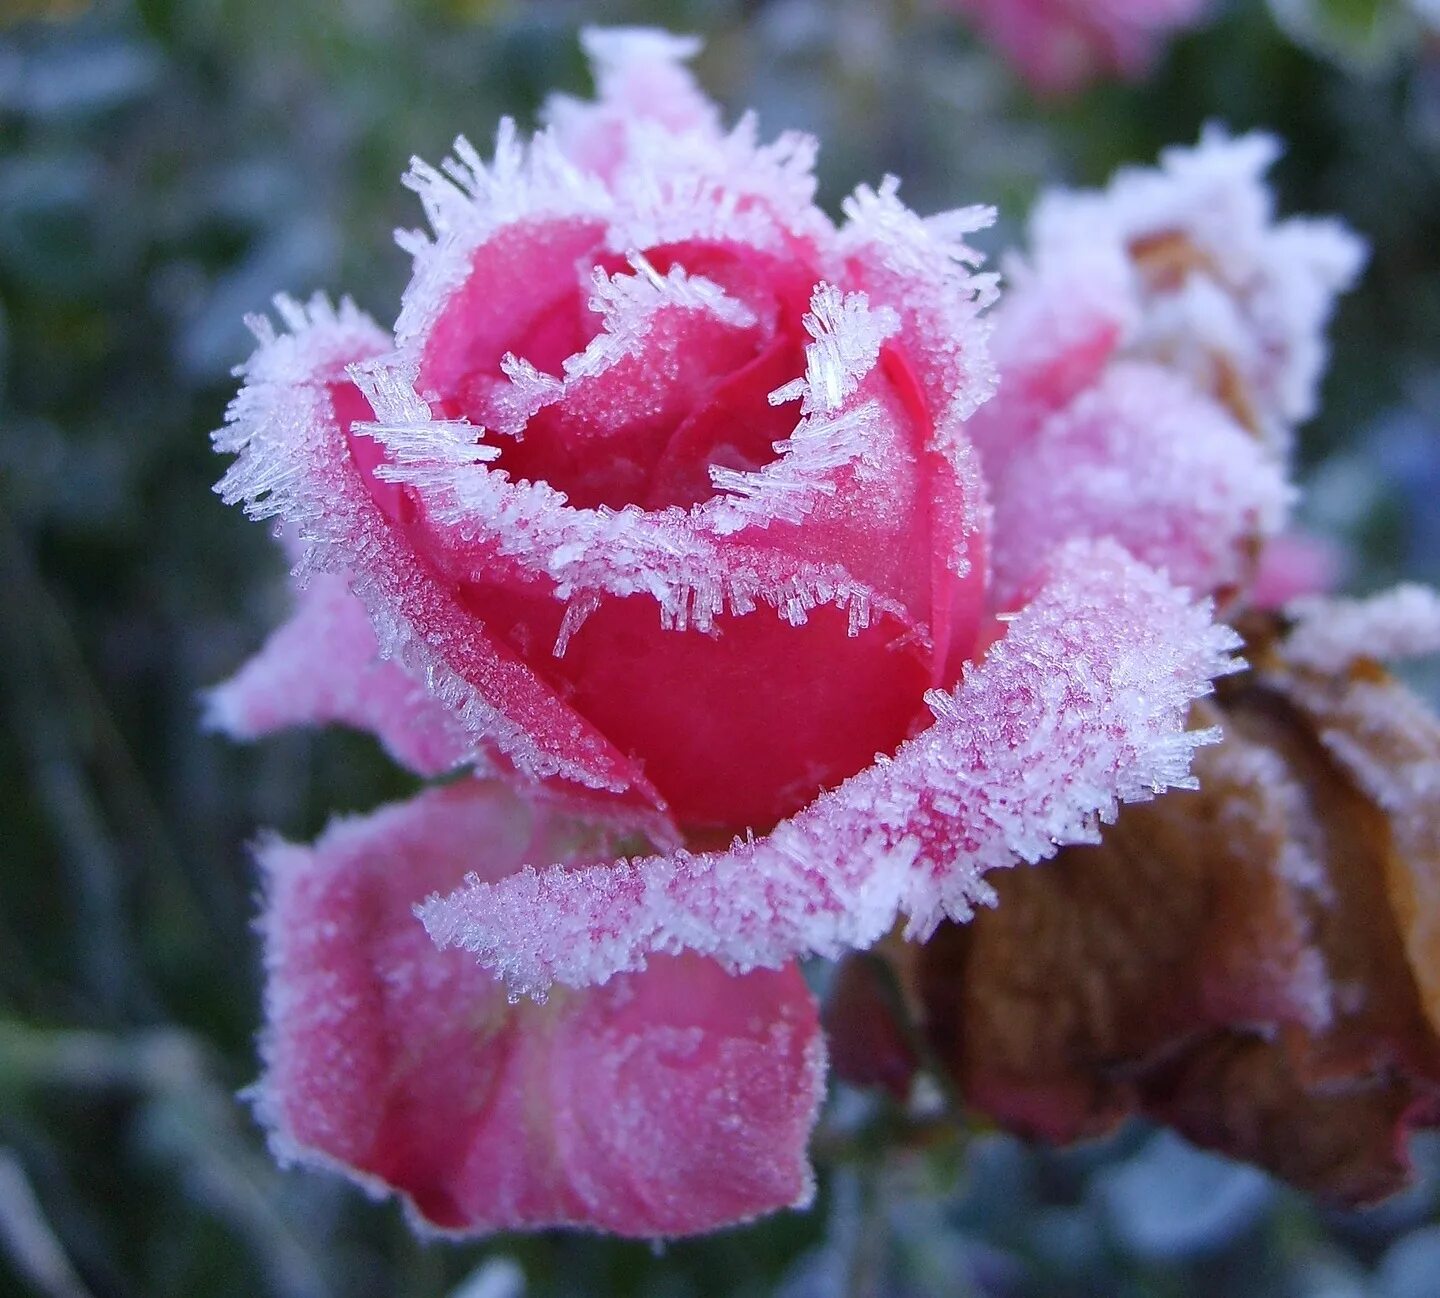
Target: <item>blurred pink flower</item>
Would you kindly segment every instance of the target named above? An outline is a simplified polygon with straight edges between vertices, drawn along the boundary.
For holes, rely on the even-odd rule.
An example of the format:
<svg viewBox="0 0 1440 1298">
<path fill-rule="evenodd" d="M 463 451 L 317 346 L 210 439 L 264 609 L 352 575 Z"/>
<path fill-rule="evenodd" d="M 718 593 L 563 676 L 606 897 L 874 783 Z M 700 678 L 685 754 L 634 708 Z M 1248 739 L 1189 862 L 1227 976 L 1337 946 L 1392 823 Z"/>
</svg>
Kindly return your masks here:
<svg viewBox="0 0 1440 1298">
<path fill-rule="evenodd" d="M 1095 79 L 1106 76 L 1137 77 L 1145 72 L 1173 33 L 1197 24 L 1208 5 L 1208 0 L 948 0 L 954 8 L 969 15 L 984 39 L 998 48 L 1039 94 L 1061 94 L 1074 91 Z"/>
</svg>

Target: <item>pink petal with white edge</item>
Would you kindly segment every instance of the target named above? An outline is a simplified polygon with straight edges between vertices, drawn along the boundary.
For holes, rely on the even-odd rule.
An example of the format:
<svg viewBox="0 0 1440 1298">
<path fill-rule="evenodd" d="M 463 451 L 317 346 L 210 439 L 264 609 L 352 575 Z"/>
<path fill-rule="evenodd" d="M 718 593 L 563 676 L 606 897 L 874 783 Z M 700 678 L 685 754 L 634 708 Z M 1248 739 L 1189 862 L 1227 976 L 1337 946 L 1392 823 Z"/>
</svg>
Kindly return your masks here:
<svg viewBox="0 0 1440 1298">
<path fill-rule="evenodd" d="M 826 1057 L 813 1000 L 795 967 L 737 977 L 696 956 L 656 959 L 646 973 L 617 979 L 601 990 L 559 993 L 547 1004 L 509 1004 L 505 988 L 460 952 L 436 950 L 410 912 L 426 891 L 453 887 L 468 868 L 489 883 L 501 880 L 524 861 L 567 862 L 602 860 L 623 842 L 624 824 L 575 820 L 495 784 L 464 781 L 361 819 L 337 822 L 312 849 L 275 843 L 263 849 L 268 1025 L 261 1044 L 266 1070 L 254 1099 L 278 1157 L 341 1171 L 377 1193 L 395 1192 L 425 1228 L 454 1235 L 568 1224 L 643 1238 L 705 1231 L 810 1200 L 813 1182 L 804 1148 L 822 1093 Z"/>
<path fill-rule="evenodd" d="M 820 798 L 764 839 L 736 842 L 728 852 L 661 857 L 571 870 L 525 869 L 497 883 L 476 879 L 449 896 L 431 896 L 417 911 L 437 944 L 471 951 L 517 993 L 542 993 L 555 982 L 584 987 L 646 966 L 659 954 L 691 950 L 740 970 L 781 966 L 799 954 L 831 955 L 872 944 L 904 914 L 911 937 L 924 937 L 945 916 L 962 919 L 994 896 L 981 877 L 988 869 L 1047 858 L 1064 843 L 1092 842 L 1123 801 L 1146 800 L 1167 787 L 1188 786 L 1191 752 L 1214 736 L 1185 730 L 1189 702 L 1209 691 L 1212 678 L 1232 670 L 1237 637 L 1181 591 L 1110 543 L 1075 543 L 1056 554 L 1048 582 L 953 693 L 931 692 L 935 724 L 885 759 Z"/>
<path fill-rule="evenodd" d="M 1043 566 L 1035 560 L 1067 538 L 1110 537 L 1147 565 L 1165 570 L 1173 581 L 1202 595 L 1241 587 L 1249 577 L 1254 543 L 1280 530 L 1294 494 L 1278 461 L 1218 404 L 1194 390 L 1188 380 L 1152 364 L 1118 363 L 1091 389 L 1041 427 L 1027 455 L 1009 462 L 993 486 L 995 525 L 993 549 L 997 600 L 1002 608 L 1023 596 Z"/>
<path fill-rule="evenodd" d="M 247 381 L 227 412 L 227 425 L 213 436 L 217 449 L 237 457 L 216 489 L 228 503 L 243 500 L 251 517 L 279 516 L 292 526 L 307 549 L 305 564 L 312 570 L 344 571 L 370 612 L 382 653 L 400 659 L 408 671 L 425 681 L 475 745 L 493 742 L 521 773 L 540 779 L 559 777 L 587 787 L 629 793 L 642 802 L 658 807 L 660 800 L 638 770 L 510 652 L 489 637 L 446 582 L 438 581 L 417 557 L 398 501 L 384 507 L 368 488 L 338 408 L 339 395 L 362 412 L 372 394 L 359 394 L 345 370 L 376 357 L 386 336 L 347 301 L 337 310 L 319 295 L 304 306 L 282 297 L 276 303 L 290 332 L 278 333 L 265 321 L 253 322 L 261 345 L 241 370 Z M 429 406 L 397 379 L 383 375 L 376 382 L 390 381 L 391 418 L 430 419 Z M 472 459 L 487 448 L 471 447 Z"/>
<path fill-rule="evenodd" d="M 318 573 L 296 593 L 294 611 L 235 676 L 206 694 L 206 722 L 236 739 L 252 739 L 289 726 L 338 723 L 375 734 L 394 759 L 422 776 L 440 774 L 475 758 L 475 742 L 455 725 L 442 705 L 396 663 L 382 659 L 370 618 L 342 575 Z"/>
<path fill-rule="evenodd" d="M 550 96 L 541 112 L 566 155 L 579 166 L 597 175 L 610 177 L 625 156 L 628 129 L 635 121 L 650 121 L 677 133 L 694 131 L 717 138 L 721 131 L 719 114 L 685 64 L 698 53 L 702 45 L 697 37 L 678 36 L 656 28 L 585 28 L 580 41 L 592 68 L 597 94 L 594 103 L 563 95 Z"/>
<path fill-rule="evenodd" d="M 982 456 L 987 475 L 999 475 L 1011 461 L 1024 456 L 1038 427 L 1096 381 L 1136 326 L 1139 310 L 1130 269 L 1121 256 L 1106 248 L 1083 248 L 1063 264 L 1046 268 L 1043 275 L 1018 260 L 1008 270 L 1010 285 L 1002 305 L 993 315 L 992 356 L 1001 378 L 997 396 L 976 411 L 965 430 Z"/>
</svg>

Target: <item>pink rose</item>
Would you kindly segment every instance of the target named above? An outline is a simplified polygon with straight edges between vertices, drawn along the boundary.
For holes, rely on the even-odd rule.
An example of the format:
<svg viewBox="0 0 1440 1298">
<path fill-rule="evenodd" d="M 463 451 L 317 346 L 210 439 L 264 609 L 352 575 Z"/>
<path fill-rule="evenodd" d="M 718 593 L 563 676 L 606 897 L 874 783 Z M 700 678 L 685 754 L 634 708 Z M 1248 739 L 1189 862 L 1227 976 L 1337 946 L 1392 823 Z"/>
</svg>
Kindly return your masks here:
<svg viewBox="0 0 1440 1298">
<path fill-rule="evenodd" d="M 1093 838 L 1118 805 L 1184 782 L 1199 735 L 1184 728 L 1189 703 L 1229 668 L 1235 636 L 1153 566 L 1186 560 L 1198 595 L 1214 589 L 1198 529 L 1244 527 L 1222 503 L 1188 510 L 1168 486 L 1117 530 L 1114 493 L 1074 493 L 1049 516 L 995 517 L 966 423 L 994 385 L 981 311 L 996 291 L 964 239 L 990 219 L 982 208 L 921 218 L 901 204 L 894 180 L 855 191 L 838 226 L 813 204 L 812 141 L 792 134 L 762 145 L 749 117 L 727 133 L 682 64 L 687 44 L 654 32 L 590 34 L 600 99 L 551 105 L 552 128 L 526 144 L 505 124 L 488 165 L 462 139 L 442 169 L 410 169 L 433 232 L 400 235 L 416 269 L 392 334 L 347 304 L 279 302 L 286 333 L 266 323 L 217 446 L 237 456 L 220 489 L 256 516 L 282 518 L 302 579 L 297 615 L 211 703 L 216 723 L 244 735 L 295 722 L 339 721 L 368 728 L 416 772 L 473 771 L 404 805 L 335 826 L 312 847 L 266 846 L 267 1028 L 257 1106 L 279 1153 L 395 1189 L 430 1227 L 459 1232 L 566 1222 L 641 1236 L 699 1231 L 809 1199 L 805 1143 L 823 1088 L 825 1049 L 797 959 L 869 945 L 902 921 L 913 938 L 992 899 L 982 873 Z M 1082 417 L 1036 461 L 1035 481 L 1171 482 L 1191 424 L 1213 418 L 1213 403 L 1139 369 L 1097 400 L 1164 403 L 1175 426 L 1158 438 Z M 1003 466 L 1010 494 L 1025 480 L 1018 459 Z"/>
<path fill-rule="evenodd" d="M 998 47 L 1037 92 L 1048 94 L 1072 92 L 1101 76 L 1139 77 L 1149 68 L 1166 40 L 1174 32 L 1194 25 L 1208 6 L 1207 0 L 950 0 L 953 7 L 969 14 L 985 40 Z"/>
</svg>

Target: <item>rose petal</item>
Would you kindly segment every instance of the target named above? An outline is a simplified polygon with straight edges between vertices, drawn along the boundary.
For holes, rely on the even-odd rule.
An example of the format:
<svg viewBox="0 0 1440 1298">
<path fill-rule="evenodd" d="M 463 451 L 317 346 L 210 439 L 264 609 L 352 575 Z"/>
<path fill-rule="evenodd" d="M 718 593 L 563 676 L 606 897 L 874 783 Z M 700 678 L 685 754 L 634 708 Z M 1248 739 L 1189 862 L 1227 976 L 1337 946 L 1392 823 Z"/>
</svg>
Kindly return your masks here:
<svg viewBox="0 0 1440 1298">
<path fill-rule="evenodd" d="M 378 414 L 371 430 L 391 457 L 375 474 L 405 485 L 432 528 L 406 532 L 430 566 L 445 573 L 496 640 L 541 677 L 622 753 L 635 755 L 683 825 L 707 828 L 767 827 L 904 740 L 923 716 L 922 690 L 954 679 L 952 663 L 968 654 L 980 617 L 985 575 L 983 537 L 971 500 L 981 490 L 932 449 L 924 397 L 907 391 L 905 370 L 883 350 L 896 317 L 871 309 L 865 298 L 822 285 L 813 294 L 806 375 L 780 394 L 802 398 L 798 422 L 772 462 L 750 472 L 712 471 L 723 491 L 688 510 L 575 509 L 547 482 L 514 482 L 478 457 L 472 429 L 431 419 L 397 363 L 373 367 L 368 379 Z M 664 277 L 641 264 L 605 339 L 623 348 L 655 323 L 654 311 L 728 310 L 737 303 L 674 266 Z M 543 402 L 569 400 L 572 387 L 600 390 L 620 369 L 581 361 Z M 774 716 L 796 717 L 785 737 L 773 736 Z M 423 620 L 416 628 L 430 645 L 449 653 Z"/>
<path fill-rule="evenodd" d="M 997 476 L 1028 453 L 1034 434 L 1050 416 L 1062 410 L 1097 380 L 1137 325 L 1139 310 L 1130 267 L 1115 248 L 1086 246 L 1061 265 L 1046 265 L 1042 273 L 1020 261 L 1010 269 L 1013 277 L 1001 307 L 992 314 L 994 363 L 1003 380 L 995 397 L 978 409 L 967 424 L 967 433 L 980 452 L 988 472 Z"/>
<path fill-rule="evenodd" d="M 1297 598 L 1328 595 L 1340 585 L 1348 567 L 1348 556 L 1336 541 L 1296 529 L 1273 538 L 1263 547 L 1247 596 L 1250 606 L 1265 611 L 1276 611 Z"/>
<path fill-rule="evenodd" d="M 1119 363 L 1069 407 L 1043 424 L 1025 455 L 1008 460 L 991 485 L 995 511 L 994 556 L 997 602 L 1004 608 L 1025 592 L 1033 578 L 1036 558 L 1067 537 L 1109 537 L 1123 545 L 1140 561 L 1166 571 L 1173 581 L 1202 594 L 1239 589 L 1247 580 L 1260 542 L 1281 528 L 1293 494 L 1280 463 L 1217 404 L 1195 392 L 1188 381 L 1152 364 Z"/>
<path fill-rule="evenodd" d="M 582 29 L 580 42 L 592 68 L 597 94 L 595 103 L 555 94 L 546 101 L 541 114 L 554 129 L 564 152 L 579 165 L 595 174 L 611 177 L 625 156 L 629 128 L 637 121 L 651 121 L 675 133 L 694 132 L 719 137 L 720 115 L 684 64 L 702 48 L 699 39 L 652 28 L 591 28 Z"/>
<path fill-rule="evenodd" d="M 474 742 L 493 741 L 518 769 L 537 778 L 556 776 L 590 787 L 632 792 L 635 798 L 658 807 L 659 799 L 635 766 L 569 708 L 508 649 L 489 637 L 460 601 L 452 581 L 440 579 L 421 562 L 414 547 L 411 512 L 396 495 L 371 494 L 366 463 L 352 455 L 349 423 L 340 419 L 336 390 L 348 391 L 342 367 L 350 357 L 375 354 L 384 336 L 348 302 L 337 313 L 319 296 L 304 307 L 287 299 L 276 299 L 291 332 L 279 336 L 266 324 L 256 326 L 261 346 L 243 369 L 248 381 L 231 406 L 226 427 L 214 436 L 218 449 L 238 455 L 217 489 L 228 502 L 243 500 L 253 517 L 280 516 L 297 528 L 312 567 L 348 572 L 376 625 L 382 652 L 400 659 L 412 673 L 423 677 Z M 393 384 L 389 393 L 400 405 L 391 415 L 429 418 L 429 407 Z"/>
<path fill-rule="evenodd" d="M 804 1147 L 823 1090 L 824 1052 L 812 1000 L 795 968 L 735 977 L 696 957 L 657 960 L 649 971 L 585 993 L 560 993 L 547 1005 L 509 1003 L 504 989 L 458 952 L 437 952 L 409 911 L 425 891 L 453 886 L 467 868 L 496 881 L 527 860 L 576 862 L 610 854 L 621 841 L 624 822 L 577 821 L 493 784 L 464 781 L 365 818 L 337 823 L 310 849 L 275 843 L 263 849 L 268 1026 L 262 1042 L 267 1071 L 255 1091 L 257 1110 L 280 1157 L 342 1171 L 374 1190 L 394 1190 L 428 1228 L 467 1234 L 519 1227 L 581 1225 L 636 1237 L 699 1232 L 809 1200 L 813 1187 Z"/>
<path fill-rule="evenodd" d="M 1429 708 L 1394 679 L 1372 667 L 1326 677 L 1306 672 L 1275 682 L 1312 722 L 1328 753 L 1386 815 L 1393 848 L 1385 856 L 1387 893 L 1431 1024 L 1440 1034 L 1440 722 Z M 1295 643 L 1314 648 L 1303 622 L 1284 645 L 1288 657 Z M 1408 602 L 1403 587 L 1393 593 L 1401 604 Z M 1397 638 L 1407 648 L 1415 642 L 1407 637 Z"/>
<path fill-rule="evenodd" d="M 741 969 L 778 966 L 802 952 L 829 955 L 872 944 L 904 912 L 912 935 L 925 936 L 944 916 L 967 917 L 974 903 L 992 897 L 982 873 L 1015 860 L 1043 860 L 1062 842 L 1094 841 L 1097 818 L 1113 818 L 1118 800 L 1146 799 L 1169 785 L 1187 784 L 1190 753 L 1205 737 L 1184 732 L 1185 709 L 1228 667 L 1234 636 L 1154 574 L 1112 546 L 1077 544 L 1058 556 L 1051 581 L 951 695 L 931 694 L 936 721 L 928 730 L 758 841 L 737 842 L 728 853 L 672 856 L 586 870 L 522 872 L 495 886 L 481 883 L 427 901 L 419 912 L 437 943 L 469 949 L 519 992 L 541 992 L 554 981 L 581 987 L 645 965 L 652 954 L 691 949 Z"/>
<path fill-rule="evenodd" d="M 235 676 L 206 694 L 207 723 L 235 738 L 252 739 L 288 726 L 339 723 L 374 733 L 397 762 L 422 775 L 437 775 L 476 757 L 474 740 L 455 727 L 447 710 L 398 664 L 382 659 L 369 616 L 342 576 L 320 572 L 296 592 L 294 612 Z"/>
<path fill-rule="evenodd" d="M 1434 852 L 1410 860 L 1403 834 L 1324 749 L 1313 718 L 1286 696 L 1306 688 L 1271 671 L 1235 682 L 1222 692 L 1223 710 L 1197 706 L 1197 725 L 1223 718 L 1225 739 L 1196 758 L 1200 789 L 1124 810 L 1098 846 L 1069 848 L 1047 869 L 1009 874 L 996 881 L 1001 904 L 966 927 L 943 927 L 903 969 L 937 1058 L 968 1103 L 1022 1133 L 1063 1142 L 1097 1134 L 1137 1111 L 1177 1125 L 1190 1139 L 1262 1165 L 1331 1201 L 1358 1203 L 1401 1188 L 1410 1173 L 1404 1136 L 1413 1124 L 1440 1121 L 1440 1041 L 1426 1015 L 1428 949 L 1414 926 L 1415 882 L 1433 892 Z M 1424 757 L 1387 725 L 1372 724 L 1376 759 L 1402 758 L 1390 787 L 1433 759 L 1440 746 L 1432 721 Z"/>
<path fill-rule="evenodd" d="M 1341 674 L 1358 662 L 1390 662 L 1440 653 L 1440 594 L 1426 587 L 1406 583 L 1362 600 L 1311 596 L 1294 601 L 1285 611 L 1295 622 L 1284 643 L 1283 656 L 1288 663 L 1311 672 Z"/>
<path fill-rule="evenodd" d="M 1364 261 L 1364 244 L 1337 222 L 1298 218 L 1275 221 L 1273 196 L 1262 177 L 1280 151 L 1276 140 L 1260 133 L 1234 138 L 1210 127 L 1195 147 L 1166 149 L 1157 168 L 1122 168 L 1104 191 L 1051 192 L 1038 203 L 1030 220 L 1030 247 L 1037 278 L 1068 274 L 1066 267 L 1120 257 L 1133 264 L 1137 327 L 1126 343 L 1129 354 L 1159 361 L 1188 373 L 1202 390 L 1252 415 L 1258 432 L 1277 452 L 1288 452 L 1294 426 L 1312 413 L 1325 357 L 1324 330 L 1337 294 L 1353 283 Z"/>
</svg>

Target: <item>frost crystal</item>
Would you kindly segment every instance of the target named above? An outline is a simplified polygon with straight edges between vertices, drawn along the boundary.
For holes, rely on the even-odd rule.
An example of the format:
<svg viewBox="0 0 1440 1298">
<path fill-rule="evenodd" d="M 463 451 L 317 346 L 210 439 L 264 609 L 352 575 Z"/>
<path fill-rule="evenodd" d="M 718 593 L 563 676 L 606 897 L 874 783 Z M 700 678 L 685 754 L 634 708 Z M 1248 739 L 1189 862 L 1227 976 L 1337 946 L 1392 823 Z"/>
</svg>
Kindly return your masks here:
<svg viewBox="0 0 1440 1298">
<path fill-rule="evenodd" d="M 1295 623 L 1284 643 L 1285 658 L 1296 666 L 1324 673 L 1342 672 L 1355 661 L 1385 662 L 1440 653 L 1440 593 L 1414 584 L 1404 584 L 1366 599 L 1303 598 L 1291 602 L 1286 611 Z"/>
</svg>

